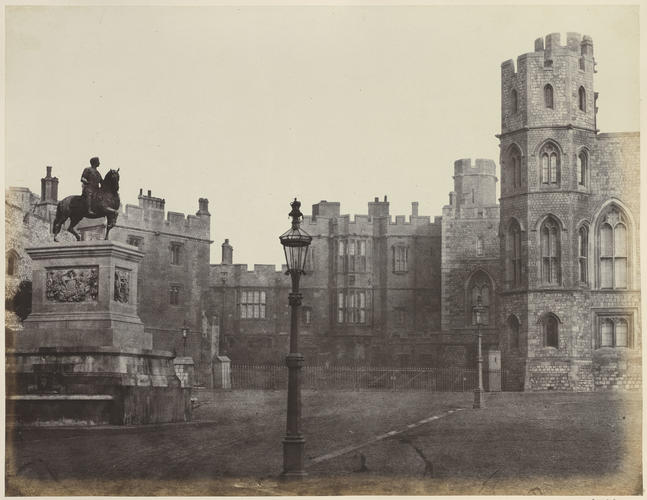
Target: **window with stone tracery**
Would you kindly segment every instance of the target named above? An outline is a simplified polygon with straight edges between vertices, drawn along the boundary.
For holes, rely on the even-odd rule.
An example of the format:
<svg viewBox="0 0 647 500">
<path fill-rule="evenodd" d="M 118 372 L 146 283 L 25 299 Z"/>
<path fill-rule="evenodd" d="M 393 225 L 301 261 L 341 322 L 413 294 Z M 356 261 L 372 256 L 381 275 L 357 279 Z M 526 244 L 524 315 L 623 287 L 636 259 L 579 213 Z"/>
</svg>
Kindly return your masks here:
<svg viewBox="0 0 647 500">
<path fill-rule="evenodd" d="M 541 269 L 541 278 L 543 283 L 550 284 L 558 284 L 560 280 L 560 248 L 559 225 L 552 217 L 548 217 L 542 224 L 540 231 Z"/>
<path fill-rule="evenodd" d="M 470 320 L 470 325 L 476 325 L 476 315 L 473 308 L 477 305 L 479 295 L 481 298 L 481 306 L 485 308 L 485 309 L 481 317 L 482 325 L 487 326 L 490 322 L 490 316 L 491 312 L 490 308 L 491 288 L 491 281 L 488 275 L 484 271 L 479 271 L 472 276 L 468 284 L 468 299 L 466 305 L 466 312 Z"/>
<path fill-rule="evenodd" d="M 541 184 L 555 184 L 559 183 L 560 167 L 560 161 L 559 152 L 555 146 L 551 143 L 547 143 L 540 151 L 539 157 L 541 165 Z"/>
<path fill-rule="evenodd" d="M 596 348 L 611 347 L 632 347 L 633 340 L 631 332 L 632 328 L 632 319 L 631 315 L 615 314 L 605 314 L 598 315 L 597 322 Z"/>
<path fill-rule="evenodd" d="M 598 264 L 599 284 L 600 288 L 613 289 L 624 289 L 628 287 L 629 269 L 629 251 L 627 221 L 621 210 L 613 205 L 602 218 L 598 232 Z"/>
</svg>

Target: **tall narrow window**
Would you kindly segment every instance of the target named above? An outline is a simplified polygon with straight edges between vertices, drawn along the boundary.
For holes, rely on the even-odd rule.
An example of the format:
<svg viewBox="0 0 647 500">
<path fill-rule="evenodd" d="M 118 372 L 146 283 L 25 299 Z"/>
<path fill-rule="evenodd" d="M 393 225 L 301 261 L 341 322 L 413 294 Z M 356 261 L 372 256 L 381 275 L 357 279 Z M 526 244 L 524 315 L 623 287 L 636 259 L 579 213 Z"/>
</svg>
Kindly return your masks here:
<svg viewBox="0 0 647 500">
<path fill-rule="evenodd" d="M 558 284 L 560 275 L 560 266 L 559 251 L 560 253 L 559 228 L 557 222 L 551 218 L 547 218 L 541 226 L 540 234 L 541 242 L 541 275 L 543 283 L 554 284 Z"/>
<path fill-rule="evenodd" d="M 600 347 L 608 347 L 613 346 L 613 323 L 610 319 L 606 319 L 601 321 L 600 330 Z"/>
<path fill-rule="evenodd" d="M 544 316 L 543 327 L 544 325 L 545 345 L 548 347 L 559 348 L 559 342 L 558 321 L 556 317 L 551 314 Z"/>
<path fill-rule="evenodd" d="M 541 182 L 544 184 L 554 184 L 559 182 L 560 157 L 557 149 L 553 144 L 549 143 L 542 148 L 540 153 L 541 171 Z"/>
<path fill-rule="evenodd" d="M 577 159 L 577 168 L 578 184 L 583 186 L 586 185 L 586 181 L 588 165 L 588 158 L 587 153 L 583 151 L 578 154 Z"/>
<path fill-rule="evenodd" d="M 510 285 L 514 287 L 520 286 L 522 281 L 521 236 L 521 231 L 519 225 L 516 221 L 512 221 L 509 227 L 506 237 L 506 254 L 507 252 L 506 278 Z"/>
<path fill-rule="evenodd" d="M 615 323 L 615 345 L 618 347 L 628 347 L 628 324 L 626 320 L 622 319 L 618 319 Z"/>
<path fill-rule="evenodd" d="M 180 286 L 175 285 L 171 285 L 169 290 L 170 298 L 169 296 L 169 301 L 170 305 L 179 305 L 180 301 L 179 299 L 180 293 Z"/>
<path fill-rule="evenodd" d="M 579 97 L 579 107 L 580 111 L 586 112 L 586 92 L 583 86 L 580 86 L 579 89 L 578 93 Z"/>
<path fill-rule="evenodd" d="M 478 236 L 476 240 L 476 255 L 478 256 L 482 256 L 483 254 L 483 237 L 479 236 Z"/>
<path fill-rule="evenodd" d="M 511 94 L 511 110 L 514 115 L 518 112 L 518 98 L 517 93 L 515 89 L 512 89 Z"/>
<path fill-rule="evenodd" d="M 315 249 L 311 247 L 308 252 L 306 258 L 305 268 L 304 270 L 309 273 L 310 273 L 314 272 L 315 268 L 315 264 L 314 255 Z"/>
<path fill-rule="evenodd" d="M 578 232 L 578 257 L 579 275 L 579 279 L 580 283 L 588 283 L 588 272 L 587 274 L 588 266 L 588 231 L 586 227 L 582 226 Z"/>
<path fill-rule="evenodd" d="M 512 145 L 507 152 L 504 161 L 505 168 L 503 171 L 504 181 L 505 185 L 515 188 L 522 186 L 521 165 L 521 153 L 519 149 L 516 145 Z"/>
<path fill-rule="evenodd" d="M 339 240 L 337 243 L 337 266 L 338 272 L 347 272 L 346 246 L 345 240 Z"/>
<path fill-rule="evenodd" d="M 544 95 L 545 107 L 550 108 L 554 108 L 553 95 L 553 87 L 549 84 L 547 84 L 544 88 Z"/>
<path fill-rule="evenodd" d="M 628 233 L 625 216 L 614 206 L 604 217 L 599 228 L 599 283 L 601 288 L 620 289 L 628 287 L 629 252 Z"/>
<path fill-rule="evenodd" d="M 311 324 L 312 316 L 312 311 L 311 307 L 302 307 L 302 323 L 305 325 L 309 325 Z"/>
<path fill-rule="evenodd" d="M 338 323 L 343 323 L 344 321 L 344 292 L 338 292 L 338 297 L 337 312 L 338 310 L 337 319 Z"/>
<path fill-rule="evenodd" d="M 178 243 L 172 243 L 170 247 L 171 260 L 171 264 L 175 265 L 179 265 L 181 262 L 181 249 L 182 245 Z"/>
<path fill-rule="evenodd" d="M 366 240 L 362 239 L 357 241 L 357 251 L 358 255 L 357 260 L 356 270 L 360 272 L 366 272 Z"/>
<path fill-rule="evenodd" d="M 509 338 L 509 345 L 510 349 L 519 349 L 520 324 L 516 316 L 512 315 L 508 318 Z"/>
<path fill-rule="evenodd" d="M 16 255 L 13 250 L 8 253 L 7 261 L 6 274 L 9 276 L 13 276 L 16 274 L 17 266 L 17 259 Z"/>
<path fill-rule="evenodd" d="M 522 186 L 521 173 L 521 156 L 519 151 L 515 146 L 511 152 L 510 159 L 512 169 L 511 174 L 512 181 L 514 188 Z"/>
<path fill-rule="evenodd" d="M 398 272 L 407 272 L 408 268 L 408 247 L 399 245 L 392 248 L 393 254 L 393 271 L 397 273 Z"/>
</svg>

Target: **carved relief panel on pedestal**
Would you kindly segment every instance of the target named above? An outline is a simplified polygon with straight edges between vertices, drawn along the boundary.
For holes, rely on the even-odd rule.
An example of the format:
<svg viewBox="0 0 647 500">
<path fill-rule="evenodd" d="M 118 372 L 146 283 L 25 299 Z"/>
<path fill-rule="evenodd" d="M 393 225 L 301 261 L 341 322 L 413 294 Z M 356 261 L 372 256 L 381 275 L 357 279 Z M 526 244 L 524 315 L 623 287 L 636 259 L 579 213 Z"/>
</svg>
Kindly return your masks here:
<svg viewBox="0 0 647 500">
<path fill-rule="evenodd" d="M 89 267 L 87 268 L 59 269 L 51 269 L 47 271 L 46 288 L 46 297 L 48 301 L 57 302 L 80 302 L 97 301 L 98 295 L 98 267 Z"/>
<path fill-rule="evenodd" d="M 130 280 L 130 271 L 126 269 L 121 269 L 117 268 L 115 271 L 114 280 L 114 293 L 113 297 L 116 302 L 127 303 L 129 302 Z"/>
</svg>

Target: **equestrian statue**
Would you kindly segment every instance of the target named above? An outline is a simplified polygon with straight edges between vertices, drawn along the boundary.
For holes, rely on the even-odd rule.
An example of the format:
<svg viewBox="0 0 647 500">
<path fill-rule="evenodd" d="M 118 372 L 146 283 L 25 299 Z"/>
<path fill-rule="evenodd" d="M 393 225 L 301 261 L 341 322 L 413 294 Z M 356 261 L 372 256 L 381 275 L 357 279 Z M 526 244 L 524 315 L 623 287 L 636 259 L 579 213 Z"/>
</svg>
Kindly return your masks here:
<svg viewBox="0 0 647 500">
<path fill-rule="evenodd" d="M 119 188 L 119 170 L 109 170 L 104 179 L 98 171 L 100 162 L 98 157 L 92 157 L 90 161 L 90 166 L 84 169 L 81 177 L 82 187 L 82 196 L 74 195 L 65 198 L 58 202 L 53 228 L 54 240 L 58 242 L 58 235 L 64 223 L 70 218 L 70 222 L 67 231 L 74 235 L 77 240 L 81 240 L 81 235 L 75 230 L 75 226 L 84 218 L 96 219 L 106 217 L 107 223 L 105 237 L 106 241 L 111 229 L 115 226 L 119 212 L 120 200 L 118 192 Z"/>
</svg>

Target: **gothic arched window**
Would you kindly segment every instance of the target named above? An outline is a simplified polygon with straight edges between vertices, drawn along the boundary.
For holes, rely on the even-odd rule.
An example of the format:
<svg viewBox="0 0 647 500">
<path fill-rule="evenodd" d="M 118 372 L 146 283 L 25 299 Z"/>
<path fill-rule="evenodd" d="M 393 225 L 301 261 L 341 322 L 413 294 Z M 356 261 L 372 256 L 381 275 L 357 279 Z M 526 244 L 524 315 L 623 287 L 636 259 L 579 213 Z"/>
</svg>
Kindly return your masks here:
<svg viewBox="0 0 647 500">
<path fill-rule="evenodd" d="M 542 322 L 544 338 L 544 346 L 549 347 L 559 348 L 559 323 L 557 318 L 552 314 L 546 314 L 543 319 Z"/>
<path fill-rule="evenodd" d="M 553 93 L 553 87 L 549 84 L 547 84 L 544 88 L 544 97 L 545 107 L 550 108 L 554 108 Z"/>
<path fill-rule="evenodd" d="M 479 295 L 481 298 L 481 304 L 485 309 L 482 316 L 482 325 L 489 326 L 490 313 L 491 281 L 488 275 L 482 271 L 477 271 L 471 278 L 468 284 L 469 299 L 466 304 L 468 316 L 471 318 L 471 325 L 476 325 L 476 315 L 473 309 L 473 307 L 477 304 Z"/>
<path fill-rule="evenodd" d="M 588 283 L 588 230 L 586 226 L 581 226 L 578 232 L 578 255 L 579 283 Z"/>
<path fill-rule="evenodd" d="M 629 249 L 627 221 L 622 211 L 615 205 L 602 217 L 599 227 L 598 239 L 599 243 L 599 284 L 601 288 L 620 289 L 628 287 L 629 265 Z"/>
<path fill-rule="evenodd" d="M 583 186 L 586 185 L 587 172 L 588 168 L 588 156 L 585 151 L 581 151 L 577 157 L 577 170 L 578 184 Z"/>
<path fill-rule="evenodd" d="M 541 164 L 541 182 L 544 184 L 555 184 L 559 182 L 559 172 L 560 162 L 559 153 L 556 147 L 551 143 L 547 143 L 541 150 L 539 156 Z"/>
<path fill-rule="evenodd" d="M 560 279 L 560 244 L 559 225 L 553 218 L 549 217 L 542 224 L 540 231 L 540 236 L 541 242 L 540 246 L 541 252 L 541 278 L 543 283 L 554 284 L 558 284 Z"/>
<path fill-rule="evenodd" d="M 508 318 L 509 340 L 509 345 L 510 349 L 519 349 L 520 323 L 516 316 L 512 315 Z"/>
<path fill-rule="evenodd" d="M 506 237 L 506 280 L 512 287 L 521 286 L 522 259 L 521 261 L 521 230 L 517 221 L 513 220 L 510 224 Z"/>
<path fill-rule="evenodd" d="M 14 250 L 10 250 L 7 254 L 6 271 L 7 276 L 13 276 L 16 274 L 18 266 L 18 260 L 17 255 Z"/>
<path fill-rule="evenodd" d="M 584 112 L 586 112 L 586 92 L 583 86 L 580 86 L 579 89 L 578 93 L 579 101 L 579 109 Z"/>
</svg>

